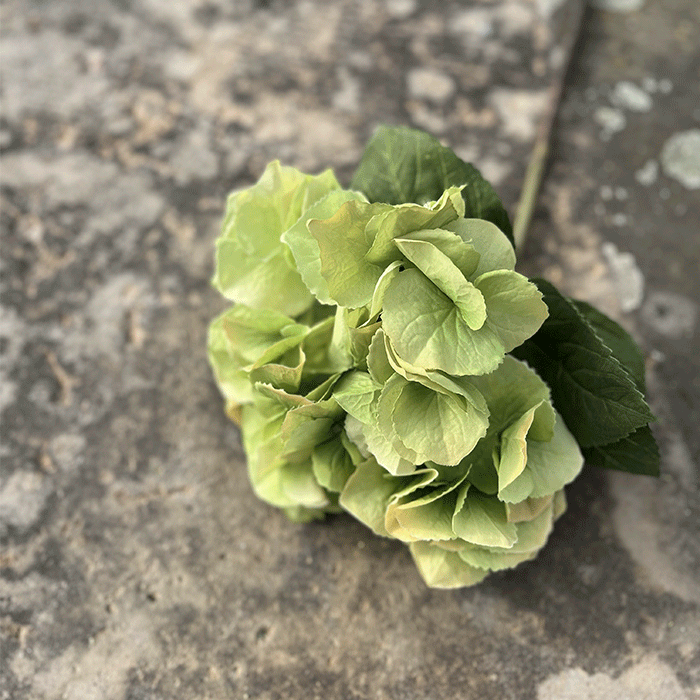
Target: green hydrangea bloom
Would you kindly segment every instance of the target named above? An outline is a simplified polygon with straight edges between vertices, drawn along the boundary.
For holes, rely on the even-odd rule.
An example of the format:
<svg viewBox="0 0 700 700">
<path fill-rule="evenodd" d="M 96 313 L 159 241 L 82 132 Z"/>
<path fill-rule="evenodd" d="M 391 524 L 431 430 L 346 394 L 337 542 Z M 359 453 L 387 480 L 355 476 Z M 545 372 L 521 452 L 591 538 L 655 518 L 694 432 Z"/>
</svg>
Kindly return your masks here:
<svg viewBox="0 0 700 700">
<path fill-rule="evenodd" d="M 253 187 L 231 194 L 217 251 L 214 285 L 236 304 L 213 321 L 209 333 L 209 358 L 229 416 L 240 425 L 251 484 L 257 496 L 301 522 L 345 509 L 380 534 L 407 542 L 422 575 L 430 586 L 453 587 L 477 582 L 489 571 L 512 566 L 535 555 L 564 508 L 563 488 L 582 468 L 580 449 L 551 405 L 549 389 L 528 366 L 507 354 L 537 332 L 549 312 L 536 286 L 514 271 L 515 256 L 508 238 L 491 222 L 467 217 L 460 187 L 449 187 L 438 200 L 420 204 L 371 203 L 360 193 L 341 189 L 330 171 L 313 177 L 274 162 Z"/>
<path fill-rule="evenodd" d="M 576 477 L 584 461 L 576 442 L 551 404 L 548 387 L 526 364 L 508 356 L 494 373 L 471 378 L 470 384 L 484 399 L 488 412 L 488 426 L 471 450 L 454 466 L 427 461 L 413 471 L 388 473 L 373 449 L 373 434 L 357 433 L 357 426 L 372 408 L 349 406 L 347 389 L 338 391 L 339 403 L 348 410 L 347 429 L 365 459 L 349 478 L 340 496 L 340 505 L 379 534 L 407 542 L 422 575 L 430 587 L 456 587 L 478 582 L 490 571 L 511 567 L 534 556 L 546 541 L 554 521 L 566 508 L 562 488 Z M 424 382 L 405 379 L 395 372 L 375 392 L 397 393 L 389 387 L 404 383 L 427 389 Z M 391 415 L 395 428 L 406 420 L 395 404 Z M 416 422 L 424 420 L 427 413 L 415 404 Z M 352 385 L 369 384 L 365 378 L 358 377 Z M 376 421 L 381 430 L 382 416 Z"/>
</svg>

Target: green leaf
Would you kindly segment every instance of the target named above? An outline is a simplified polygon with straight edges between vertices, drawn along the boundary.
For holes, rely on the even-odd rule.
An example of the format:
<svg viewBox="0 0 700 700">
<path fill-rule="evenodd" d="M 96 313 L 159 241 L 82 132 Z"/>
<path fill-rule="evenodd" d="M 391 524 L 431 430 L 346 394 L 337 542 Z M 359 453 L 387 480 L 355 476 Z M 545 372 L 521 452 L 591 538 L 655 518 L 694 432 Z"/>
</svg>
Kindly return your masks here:
<svg viewBox="0 0 700 700">
<path fill-rule="evenodd" d="M 567 426 L 582 447 L 594 447 L 617 441 L 654 419 L 653 415 L 631 377 L 579 313 L 574 304 L 561 295 L 554 286 L 543 280 L 533 280 L 544 296 L 550 315 L 535 335 L 513 351 L 515 356 L 528 362 L 551 388 L 554 405 L 563 417 Z"/>
<path fill-rule="evenodd" d="M 450 149 L 443 146 L 431 136 L 423 132 L 406 128 L 382 126 L 377 130 L 367 146 L 361 161 L 352 181 L 351 188 L 364 192 L 370 202 L 383 202 L 391 204 L 414 202 L 421 204 L 431 200 L 437 200 L 449 186 L 463 187 L 462 192 L 466 210 L 464 216 L 493 222 L 513 244 L 512 229 L 506 211 L 492 187 L 473 166 L 462 161 Z"/>
<path fill-rule="evenodd" d="M 572 299 L 571 301 L 579 312 L 591 326 L 595 332 L 611 351 L 613 355 L 630 374 L 640 392 L 645 393 L 645 362 L 641 351 L 631 336 L 621 326 L 594 307 L 586 302 Z"/>
<path fill-rule="evenodd" d="M 588 464 L 598 467 L 617 470 L 641 475 L 654 476 L 658 477 L 660 473 L 660 458 L 657 444 L 648 426 L 643 426 L 627 436 L 614 443 L 584 449 L 583 453 Z"/>
</svg>

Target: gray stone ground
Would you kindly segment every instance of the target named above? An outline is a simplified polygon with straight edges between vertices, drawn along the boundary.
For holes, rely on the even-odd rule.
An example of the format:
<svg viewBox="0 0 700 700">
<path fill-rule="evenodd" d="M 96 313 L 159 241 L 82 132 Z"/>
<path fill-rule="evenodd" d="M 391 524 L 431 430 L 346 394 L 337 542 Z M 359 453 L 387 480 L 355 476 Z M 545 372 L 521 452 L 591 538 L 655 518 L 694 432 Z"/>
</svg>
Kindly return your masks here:
<svg viewBox="0 0 700 700">
<path fill-rule="evenodd" d="M 380 122 L 405 123 L 429 130 L 483 169 L 513 212 L 535 138 L 548 121 L 578 27 L 578 0 L 265 2 L 71 1 L 6 0 L 2 8 L 2 240 L 0 552 L 0 699 L 137 700 L 206 698 L 438 700 L 444 698 L 686 700 L 700 697 L 700 577 L 698 280 L 700 200 L 698 58 L 699 9 L 695 0 L 649 0 L 633 14 L 586 12 L 552 142 L 553 153 L 522 265 L 610 312 L 637 336 L 649 357 L 649 380 L 664 462 L 660 481 L 586 471 L 568 491 L 570 506 L 541 557 L 462 592 L 426 590 L 403 546 L 373 536 L 347 516 L 301 527 L 255 499 L 248 486 L 237 431 L 225 418 L 203 353 L 207 322 L 224 306 L 209 287 L 213 241 L 227 190 L 250 183 L 272 157 L 311 171 L 331 166 L 347 181 L 373 128 Z"/>
</svg>

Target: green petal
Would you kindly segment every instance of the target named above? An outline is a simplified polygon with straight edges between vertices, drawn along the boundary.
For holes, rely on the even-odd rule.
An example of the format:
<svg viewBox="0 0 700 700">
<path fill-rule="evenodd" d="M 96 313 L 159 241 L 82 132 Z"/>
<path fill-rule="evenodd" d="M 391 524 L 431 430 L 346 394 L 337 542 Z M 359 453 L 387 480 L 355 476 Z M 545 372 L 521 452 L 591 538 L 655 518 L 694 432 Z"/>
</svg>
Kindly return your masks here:
<svg viewBox="0 0 700 700">
<path fill-rule="evenodd" d="M 281 239 L 290 249 L 301 277 L 306 286 L 322 304 L 333 304 L 326 281 L 321 273 L 321 262 L 319 245 L 316 239 L 310 232 L 307 225 L 310 219 L 327 219 L 333 216 L 344 203 L 354 200 L 365 201 L 363 195 L 354 191 L 338 190 L 331 192 L 304 212 L 300 219 L 290 228 L 283 233 Z"/>
<path fill-rule="evenodd" d="M 466 564 L 456 553 L 445 550 L 428 542 L 419 541 L 410 544 L 409 548 L 420 574 L 428 586 L 436 588 L 455 588 L 473 585 L 483 580 L 488 572 Z"/>
<path fill-rule="evenodd" d="M 529 498 L 540 498 L 558 491 L 573 480 L 580 472 L 583 466 L 584 459 L 575 440 L 560 417 L 557 413 L 552 439 L 548 442 L 527 440 L 527 462 L 521 474 L 510 483 L 499 489 L 499 499 L 509 502 L 519 502 Z"/>
<path fill-rule="evenodd" d="M 505 506 L 493 497 L 486 496 L 469 488 L 463 501 L 462 507 L 455 512 L 453 520 L 453 529 L 456 535 L 465 541 L 482 546 L 499 547 L 506 549 L 511 548 L 517 540 L 517 530 L 514 524 L 508 522 Z"/>
<path fill-rule="evenodd" d="M 520 274 L 507 270 L 496 270 L 480 275 L 474 282 L 476 288 L 482 293 L 485 300 L 489 327 L 497 333 L 507 353 L 536 333 L 548 315 L 548 310 L 537 287 Z"/>
<path fill-rule="evenodd" d="M 455 233 L 466 243 L 470 245 L 480 254 L 477 268 L 467 276 L 471 275 L 470 279 L 492 270 L 514 270 L 516 258 L 514 249 L 505 234 L 495 225 L 489 221 L 471 218 L 462 218 L 445 225 L 444 228 Z"/>
<path fill-rule="evenodd" d="M 366 203 L 358 201 L 348 201 L 337 210 L 334 215 L 323 220 L 313 219 L 308 222 L 308 229 L 318 243 L 321 266 L 321 274 L 326 281 L 329 297 L 340 306 L 355 308 L 370 303 L 375 286 L 386 266 L 392 260 L 387 260 L 385 264 L 374 264 L 365 259 L 373 241 L 368 239 L 365 229 L 374 216 L 387 210 L 387 205 Z M 400 257 L 397 250 L 394 258 Z"/>
<path fill-rule="evenodd" d="M 342 491 L 355 468 L 350 456 L 338 437 L 314 448 L 311 459 L 314 476 L 319 484 L 330 491 L 338 493 Z"/>
<path fill-rule="evenodd" d="M 372 406 L 377 400 L 380 387 L 367 372 L 354 371 L 344 375 L 334 388 L 333 397 L 346 412 L 364 423 L 368 423 L 374 420 Z"/>
<path fill-rule="evenodd" d="M 497 333 L 492 330 L 488 323 L 476 331 L 471 329 L 455 303 L 418 270 L 410 269 L 399 274 L 389 285 L 384 299 L 383 328 L 401 359 L 420 368 L 440 370 L 452 375 L 476 375 L 491 372 L 501 363 L 504 353 L 504 345 Z"/>
<path fill-rule="evenodd" d="M 407 448 L 416 452 L 418 464 L 429 460 L 444 465 L 456 465 L 473 449 L 476 444 L 486 433 L 488 421 L 483 414 L 473 409 L 472 405 L 460 396 L 446 392 L 437 392 L 417 382 L 409 382 L 398 376 L 396 382 L 401 385 L 396 400 L 392 414 L 392 419 L 396 435 Z"/>
<path fill-rule="evenodd" d="M 473 330 L 479 330 L 486 320 L 486 307 L 484 298 L 480 291 L 469 282 L 451 259 L 432 243 L 428 241 L 407 238 L 394 240 L 397 246 L 405 256 L 409 260 L 448 297 L 454 302 L 469 327 Z"/>
<path fill-rule="evenodd" d="M 292 316 L 302 313 L 312 304 L 313 298 L 304 284 L 299 274 L 289 262 L 286 246 L 281 242 L 281 235 L 299 219 L 305 209 L 332 190 L 340 188 L 332 172 L 328 171 L 316 177 L 307 175 L 292 168 L 284 167 L 276 161 L 268 165 L 256 186 L 234 193 L 229 197 L 221 235 L 217 241 L 216 266 L 213 284 L 222 294 L 231 300 L 257 308 L 273 308 Z"/>
</svg>

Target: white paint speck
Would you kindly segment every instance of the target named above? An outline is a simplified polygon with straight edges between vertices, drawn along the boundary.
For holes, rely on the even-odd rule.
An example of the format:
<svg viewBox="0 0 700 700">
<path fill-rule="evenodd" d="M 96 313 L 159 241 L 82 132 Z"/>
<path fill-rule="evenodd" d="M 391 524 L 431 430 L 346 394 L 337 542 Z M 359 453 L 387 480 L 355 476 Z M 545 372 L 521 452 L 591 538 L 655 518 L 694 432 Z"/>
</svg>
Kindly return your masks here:
<svg viewBox="0 0 700 700">
<path fill-rule="evenodd" d="M 613 191 L 611 187 L 607 185 L 603 185 L 600 189 L 600 194 L 601 198 L 605 201 L 610 201 L 613 197 Z"/>
<path fill-rule="evenodd" d="M 650 93 L 655 93 L 658 89 L 658 81 L 653 76 L 647 76 L 642 79 L 642 86 L 644 90 Z"/>
<path fill-rule="evenodd" d="M 600 135 L 601 139 L 607 141 L 616 133 L 624 129 L 626 125 L 626 120 L 624 114 L 618 109 L 602 106 L 597 108 L 594 114 L 594 120 L 602 127 L 602 131 Z"/>
<path fill-rule="evenodd" d="M 647 161 L 642 168 L 636 171 L 635 178 L 641 185 L 648 186 L 652 185 L 657 180 L 659 168 L 658 162 L 652 159 Z"/>
<path fill-rule="evenodd" d="M 661 160 L 665 174 L 675 179 L 688 189 L 700 189 L 700 129 L 693 129 L 677 133 L 666 142 L 662 150 Z"/>
<path fill-rule="evenodd" d="M 611 95 L 611 100 L 616 106 L 636 112 L 647 112 L 651 110 L 653 103 L 650 95 L 641 88 L 630 81 L 620 81 L 615 87 Z"/>
<path fill-rule="evenodd" d="M 353 113 L 358 111 L 360 106 L 360 85 L 358 80 L 344 67 L 340 67 L 337 73 L 337 78 L 340 86 L 338 91 L 334 94 L 332 99 L 334 108 L 344 112 Z"/>
<path fill-rule="evenodd" d="M 612 220 L 613 225 L 617 227 L 622 227 L 626 226 L 628 222 L 628 218 L 626 214 L 622 213 L 617 213 L 613 215 Z"/>
<path fill-rule="evenodd" d="M 439 103 L 443 103 L 453 95 L 456 88 L 455 81 L 447 74 L 428 68 L 417 68 L 412 70 L 408 74 L 407 79 L 409 95 L 415 99 L 425 99 Z"/>
<path fill-rule="evenodd" d="M 488 99 L 492 107 L 496 110 L 502 123 L 504 132 L 517 139 L 527 141 L 534 137 L 539 120 L 548 98 L 547 91 L 520 90 L 500 88 L 492 91 Z"/>
<path fill-rule="evenodd" d="M 673 83 L 668 78 L 664 78 L 659 81 L 659 89 L 663 94 L 668 94 L 672 91 L 673 87 Z"/>
<path fill-rule="evenodd" d="M 386 6 L 387 10 L 390 15 L 395 18 L 400 19 L 406 18 L 415 12 L 417 5 L 417 0 L 386 0 Z"/>
<path fill-rule="evenodd" d="M 628 198 L 628 192 L 625 188 L 621 187 L 617 187 L 615 190 L 615 198 L 619 201 L 626 201 Z"/>
<path fill-rule="evenodd" d="M 623 13 L 639 10 L 644 5 L 644 0 L 590 0 L 590 4 L 594 7 L 604 10 Z"/>
<path fill-rule="evenodd" d="M 23 531 L 32 526 L 39 517 L 50 492 L 50 484 L 47 478 L 36 472 L 27 470 L 19 470 L 12 473 L 0 486 L 0 536 L 5 536 L 8 526 Z"/>
<path fill-rule="evenodd" d="M 619 251 L 613 243 L 607 242 L 602 245 L 602 253 L 609 267 L 614 287 L 620 303 L 620 307 L 623 312 L 635 311 L 641 305 L 644 294 L 644 278 L 632 253 Z M 624 213 L 625 219 L 623 225 L 628 221 Z"/>
<path fill-rule="evenodd" d="M 476 8 L 456 13 L 449 24 L 451 33 L 462 35 L 467 39 L 482 38 L 490 36 L 493 32 L 493 13 L 483 8 Z"/>
</svg>

